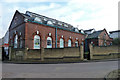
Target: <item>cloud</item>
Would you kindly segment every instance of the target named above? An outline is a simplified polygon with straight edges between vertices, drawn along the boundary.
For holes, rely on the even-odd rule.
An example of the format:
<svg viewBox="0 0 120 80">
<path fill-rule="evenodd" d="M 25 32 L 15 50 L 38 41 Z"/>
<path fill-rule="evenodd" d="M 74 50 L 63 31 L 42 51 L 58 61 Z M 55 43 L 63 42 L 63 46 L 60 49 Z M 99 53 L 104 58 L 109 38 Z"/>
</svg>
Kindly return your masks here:
<svg viewBox="0 0 120 80">
<path fill-rule="evenodd" d="M 67 2 L 69 0 L 13 0 L 15 1 L 11 0 L 1 0 L 2 2 L 9 3 L 21 3 L 30 2 L 34 3 L 41 2 Z"/>
<path fill-rule="evenodd" d="M 94 28 L 98 30 L 101 29 L 105 28 L 109 31 L 116 30 L 118 29 L 118 1 L 116 0 L 73 0 L 69 2 L 69 5 L 74 5 L 76 6 L 73 6 L 77 8 L 78 6 L 81 7 L 84 12 L 85 16 L 83 18 L 79 18 L 79 21 L 76 21 L 71 24 L 77 25 L 81 25 L 80 26 L 79 28 L 86 29 Z M 83 20 L 84 19 L 86 20 Z"/>
<path fill-rule="evenodd" d="M 39 5 L 32 7 L 28 8 L 27 10 L 31 11 L 36 12 L 49 11 L 47 10 L 53 9 L 59 7 L 60 7 L 60 5 L 55 3 L 51 3 L 48 5 L 43 5 L 37 6 Z"/>
<path fill-rule="evenodd" d="M 87 29 L 94 28 L 98 30 L 101 29 L 106 28 L 108 31 L 117 30 L 118 26 L 118 1 L 120 0 L 30 0 L 14 0 L 16 1 L 10 0 L 2 0 L 2 3 L 0 5 L 0 11 L 0 15 L 2 18 L 2 23 L 0 23 L 0 24 L 2 28 L 2 32 L 0 32 L 0 37 L 4 37 L 3 36 L 7 30 L 9 26 L 15 11 L 18 10 L 23 13 L 28 10 L 39 14 L 63 21 L 68 23 L 71 24 L 76 27 L 78 25 L 79 25 L 79 29 Z M 5 4 L 2 4 L 3 2 Z M 3 10 L 1 10 L 1 9 L 5 9 Z"/>
</svg>

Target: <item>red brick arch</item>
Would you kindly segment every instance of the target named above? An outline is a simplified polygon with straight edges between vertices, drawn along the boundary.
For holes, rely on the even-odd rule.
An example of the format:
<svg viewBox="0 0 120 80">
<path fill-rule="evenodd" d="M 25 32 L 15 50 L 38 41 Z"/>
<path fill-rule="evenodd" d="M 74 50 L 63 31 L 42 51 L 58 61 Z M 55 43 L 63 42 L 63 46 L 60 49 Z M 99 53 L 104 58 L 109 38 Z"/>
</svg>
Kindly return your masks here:
<svg viewBox="0 0 120 80">
<path fill-rule="evenodd" d="M 74 41 L 73 45 L 74 43 L 74 48 L 75 46 L 75 42 L 78 41 L 78 46 L 80 46 L 80 45 L 79 41 L 80 43 L 79 39 L 76 39 L 75 37 Z"/>
<path fill-rule="evenodd" d="M 71 41 L 71 47 L 73 47 L 73 41 L 72 37 L 70 38 L 67 38 L 67 48 L 68 46 L 68 40 L 70 39 Z"/>
<path fill-rule="evenodd" d="M 63 39 L 62 36 L 62 34 L 58 39 L 58 46 L 60 49 L 60 40 L 61 38 L 64 40 L 64 48 L 66 43 L 65 40 L 64 36 L 63 34 Z"/>
<path fill-rule="evenodd" d="M 47 49 L 47 38 L 50 37 L 52 38 L 52 49 L 54 46 L 53 42 L 54 43 L 53 37 L 51 32 L 51 36 L 49 36 L 49 34 L 50 32 L 46 34 L 45 39 L 45 46 Z"/>
<path fill-rule="evenodd" d="M 42 37 L 40 31 L 38 29 L 39 33 L 38 35 L 37 32 L 37 31 L 32 34 L 32 49 L 34 49 L 34 36 L 37 35 L 40 37 L 40 49 L 42 45 L 41 46 L 41 41 Z"/>
</svg>

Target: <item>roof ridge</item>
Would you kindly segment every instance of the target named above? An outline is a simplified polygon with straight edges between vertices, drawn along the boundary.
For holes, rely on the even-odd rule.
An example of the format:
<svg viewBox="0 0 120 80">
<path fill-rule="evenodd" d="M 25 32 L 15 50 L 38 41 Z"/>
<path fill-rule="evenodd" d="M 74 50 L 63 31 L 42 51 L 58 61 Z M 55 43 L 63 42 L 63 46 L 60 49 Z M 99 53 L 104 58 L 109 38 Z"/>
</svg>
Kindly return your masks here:
<svg viewBox="0 0 120 80">
<path fill-rule="evenodd" d="M 83 30 L 85 31 L 94 30 L 94 27 L 93 29 Z"/>
<path fill-rule="evenodd" d="M 120 30 L 116 30 L 114 31 L 109 31 L 109 33 L 120 32 Z"/>
</svg>

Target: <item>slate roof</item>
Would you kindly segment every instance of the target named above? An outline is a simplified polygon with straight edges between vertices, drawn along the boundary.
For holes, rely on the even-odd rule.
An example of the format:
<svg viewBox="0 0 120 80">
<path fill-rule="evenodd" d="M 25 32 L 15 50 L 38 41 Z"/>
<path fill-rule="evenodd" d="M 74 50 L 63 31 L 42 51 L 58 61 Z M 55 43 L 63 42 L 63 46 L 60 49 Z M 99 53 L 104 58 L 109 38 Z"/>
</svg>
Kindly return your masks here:
<svg viewBox="0 0 120 80">
<path fill-rule="evenodd" d="M 115 30 L 117 31 L 110 31 L 109 33 L 111 34 L 116 32 L 120 32 L 120 30 Z"/>
<path fill-rule="evenodd" d="M 31 19 L 31 17 L 23 13 L 21 13 L 25 18 L 30 19 Z"/>
<path fill-rule="evenodd" d="M 96 31 L 91 34 L 89 34 L 87 38 L 98 38 L 99 34 L 104 30 L 98 30 L 100 31 Z"/>
<path fill-rule="evenodd" d="M 23 13 L 21 13 L 27 20 L 34 21 L 35 18 L 37 17 L 42 20 L 42 24 L 47 24 L 48 21 L 51 21 L 53 25 L 51 26 L 57 26 L 57 27 L 65 29 L 76 32 L 76 31 L 74 30 L 79 28 L 74 27 L 70 24 L 64 22 L 51 18 L 38 14 L 28 11 L 27 10 L 25 14 Z M 80 33 L 79 30 L 78 31 L 78 33 Z"/>
<path fill-rule="evenodd" d="M 86 32 L 94 30 L 95 29 L 91 29 L 87 30 L 84 30 L 84 32 Z"/>
</svg>

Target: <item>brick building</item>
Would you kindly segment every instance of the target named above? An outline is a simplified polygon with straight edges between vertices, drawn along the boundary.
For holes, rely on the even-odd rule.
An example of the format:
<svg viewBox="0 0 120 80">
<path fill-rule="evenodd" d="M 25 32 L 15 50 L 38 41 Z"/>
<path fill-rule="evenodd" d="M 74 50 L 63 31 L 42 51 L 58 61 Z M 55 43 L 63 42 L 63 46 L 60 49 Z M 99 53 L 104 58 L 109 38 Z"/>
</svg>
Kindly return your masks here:
<svg viewBox="0 0 120 80">
<path fill-rule="evenodd" d="M 107 46 L 112 44 L 112 39 L 108 34 L 106 30 L 107 29 L 102 29 L 104 30 L 94 31 L 93 33 L 89 34 L 88 35 L 86 39 L 87 40 L 87 44 L 90 44 L 91 43 L 95 45 L 96 46 Z"/>
<path fill-rule="evenodd" d="M 54 19 L 44 16 L 31 12 L 27 11 L 26 12 L 25 14 L 18 11 L 16 11 L 11 22 L 9 29 L 9 40 L 10 46 L 14 47 L 15 48 L 23 48 L 36 49 L 40 49 L 41 47 L 48 48 L 56 48 L 73 47 L 78 47 L 83 42 L 85 37 L 84 34 L 80 33 L 78 29 L 67 23 Z"/>
</svg>

